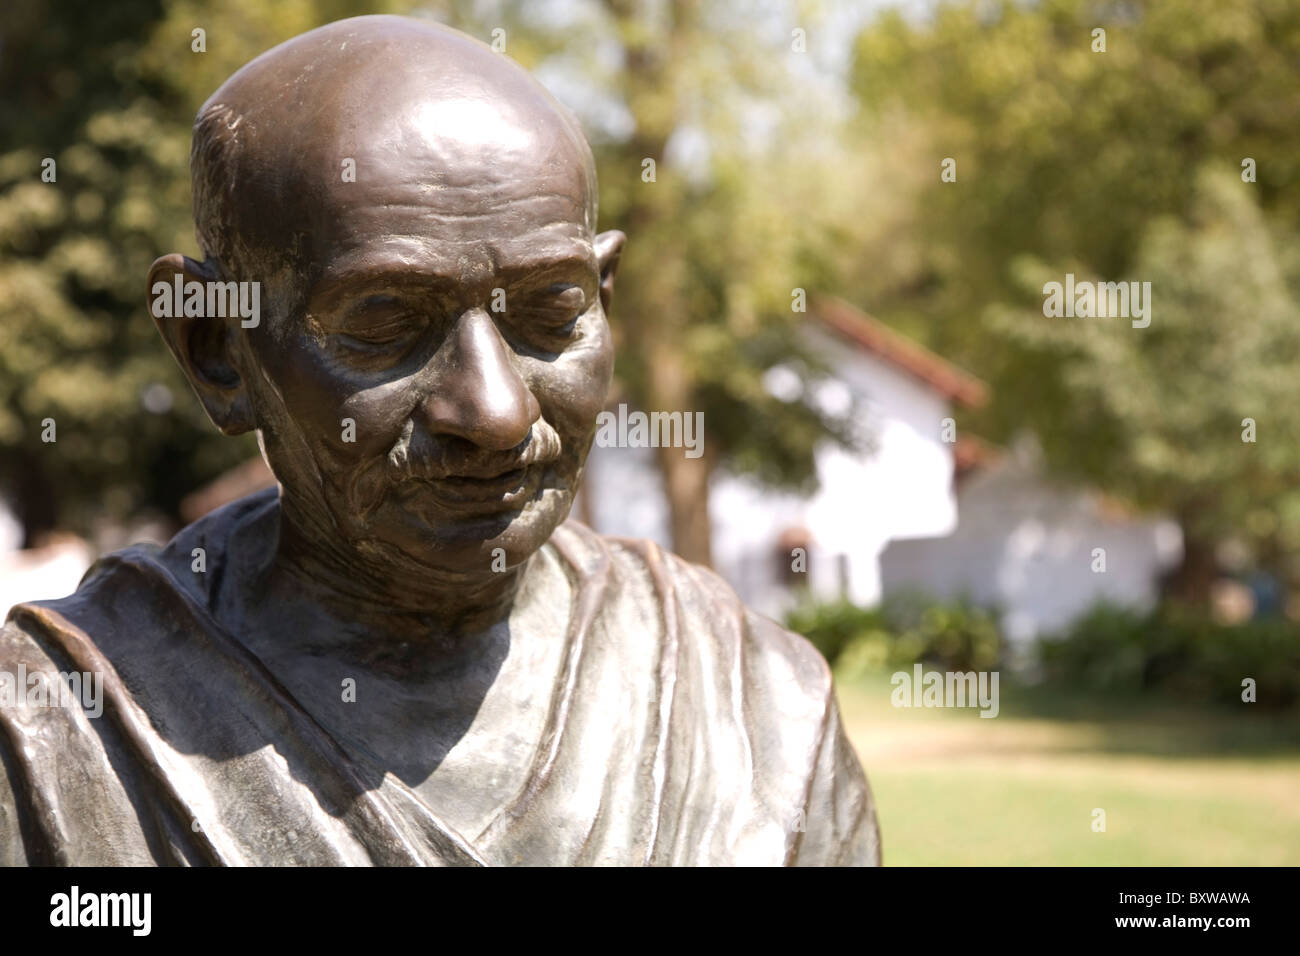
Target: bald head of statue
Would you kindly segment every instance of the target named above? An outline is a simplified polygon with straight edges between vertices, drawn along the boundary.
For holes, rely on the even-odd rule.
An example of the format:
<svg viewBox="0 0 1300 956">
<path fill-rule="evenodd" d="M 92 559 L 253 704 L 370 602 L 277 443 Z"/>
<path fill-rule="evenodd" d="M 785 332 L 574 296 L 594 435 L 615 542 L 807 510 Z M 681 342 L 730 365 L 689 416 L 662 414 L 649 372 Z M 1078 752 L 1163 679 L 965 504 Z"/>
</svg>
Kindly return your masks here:
<svg viewBox="0 0 1300 956">
<path fill-rule="evenodd" d="M 203 106 L 195 124 L 191 165 L 194 209 L 203 262 L 172 253 L 155 261 L 148 279 L 152 306 L 168 287 L 255 282 L 259 316 L 192 314 L 185 308 L 152 310 L 164 337 L 215 425 L 227 435 L 258 429 L 264 453 L 282 488 L 282 541 L 364 590 L 441 574 L 448 580 L 520 566 L 567 516 L 612 374 L 612 348 L 606 318 L 624 235 L 596 232 L 596 177 L 591 151 L 576 119 L 516 63 L 470 37 L 432 22 L 376 15 L 337 22 L 284 42 L 238 70 Z"/>
</svg>

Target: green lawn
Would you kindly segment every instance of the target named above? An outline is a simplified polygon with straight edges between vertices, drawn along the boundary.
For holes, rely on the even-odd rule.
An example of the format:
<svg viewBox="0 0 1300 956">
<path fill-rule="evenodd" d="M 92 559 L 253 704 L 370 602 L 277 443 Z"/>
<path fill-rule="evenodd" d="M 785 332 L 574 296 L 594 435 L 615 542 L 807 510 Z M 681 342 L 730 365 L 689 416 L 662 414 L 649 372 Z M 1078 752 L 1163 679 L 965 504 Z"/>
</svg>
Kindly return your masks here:
<svg viewBox="0 0 1300 956">
<path fill-rule="evenodd" d="M 886 865 L 1220 865 L 1300 865 L 1300 718 L 1270 716 L 1243 704 L 1240 709 L 1178 707 L 1169 703 L 1071 696 L 1002 684 L 1000 716 L 980 719 L 976 710 L 893 708 L 887 675 L 841 679 L 838 690 L 847 730 L 861 757 L 877 801 Z M 1093 832 L 1093 808 L 1105 810 L 1106 832 Z"/>
</svg>

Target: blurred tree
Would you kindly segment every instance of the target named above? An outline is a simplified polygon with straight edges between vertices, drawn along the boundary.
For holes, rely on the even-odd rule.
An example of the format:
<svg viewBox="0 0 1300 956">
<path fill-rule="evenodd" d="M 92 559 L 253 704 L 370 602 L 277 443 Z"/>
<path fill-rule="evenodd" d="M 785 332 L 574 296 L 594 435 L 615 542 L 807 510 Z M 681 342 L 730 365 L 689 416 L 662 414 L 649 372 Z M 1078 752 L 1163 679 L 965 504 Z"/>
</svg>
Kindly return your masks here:
<svg viewBox="0 0 1300 956">
<path fill-rule="evenodd" d="M 1281 545 L 1283 553 L 1300 553 L 1300 403 L 1295 400 L 1300 364 L 1300 304 L 1293 293 L 1300 278 L 1294 253 L 1285 254 L 1289 238 L 1270 228 L 1235 171 L 1202 173 L 1196 203 L 1184 217 L 1162 216 L 1152 220 L 1135 254 L 1131 273 L 1151 283 L 1152 319 L 1149 329 L 1133 329 L 1127 319 L 1045 319 L 1042 310 L 992 306 L 986 313 L 988 327 L 996 338 L 1059 376 L 1045 395 L 1053 412 L 1050 422 L 1042 419 L 1043 406 L 1026 408 L 1056 460 L 1087 479 L 1144 506 L 1173 513 L 1184 529 L 1186 555 L 1181 573 L 1173 582 L 1178 597 L 1203 602 L 1215 573 L 1213 554 L 1216 543 L 1230 538 L 1253 544 L 1261 556 Z M 1042 261 L 1027 256 L 1017 260 L 1014 271 L 1028 293 L 1060 277 Z M 1040 373 L 1023 371 L 1019 386 L 1041 381 Z"/>
<path fill-rule="evenodd" d="M 1297 270 L 1291 250 L 1300 209 L 1300 82 L 1300 4 L 1287 0 L 1226 4 L 1205 0 L 1097 4 L 1088 0 L 1046 0 L 1035 4 L 985 2 L 942 5 L 931 19 L 909 22 L 896 13 L 883 16 L 857 39 L 852 84 L 861 105 L 861 136 L 895 136 L 913 161 L 896 185 L 912 209 L 910 233 L 890 269 L 860 274 L 846 290 L 993 382 L 994 401 L 977 425 L 1002 440 L 1024 426 L 1039 434 L 1053 470 L 1173 513 L 1183 522 L 1188 554 L 1174 590 L 1203 600 L 1215 543 L 1230 535 L 1254 542 L 1258 553 L 1300 550 L 1297 418 L 1286 390 L 1296 377 Z M 1126 320 L 1044 318 L 1042 283 L 1062 280 L 1068 271 L 1083 280 L 1152 282 L 1152 327 L 1134 330 Z M 1259 443 L 1242 443 L 1242 420 L 1258 422 Z M 941 182 L 942 159 L 956 160 L 956 182 Z M 863 234 L 859 250 L 873 250 L 881 242 L 877 231 Z M 1243 182 L 1242 163 L 1253 158 L 1257 182 Z M 1098 50 L 1096 28 L 1105 29 L 1105 52 Z"/>
<path fill-rule="evenodd" d="M 54 23 L 44 3 L 10 3 L 0 14 L 0 276 L 0 440 L 4 464 L 0 481 L 13 499 L 29 539 L 63 519 L 85 520 L 101 495 L 106 510 L 121 513 L 146 499 L 139 484 L 171 480 L 174 466 L 194 449 L 172 428 L 140 411 L 140 394 L 152 381 L 174 383 L 151 341 L 141 279 L 155 247 L 152 234 L 167 203 L 168 168 L 186 160 L 155 106 L 161 94 L 130 69 L 160 14 L 159 3 L 139 0 L 103 10 L 97 4 L 72 2 Z M 54 443 L 41 441 L 45 419 L 54 419 Z M 46 157 L 54 161 L 53 182 L 41 181 Z"/>
</svg>

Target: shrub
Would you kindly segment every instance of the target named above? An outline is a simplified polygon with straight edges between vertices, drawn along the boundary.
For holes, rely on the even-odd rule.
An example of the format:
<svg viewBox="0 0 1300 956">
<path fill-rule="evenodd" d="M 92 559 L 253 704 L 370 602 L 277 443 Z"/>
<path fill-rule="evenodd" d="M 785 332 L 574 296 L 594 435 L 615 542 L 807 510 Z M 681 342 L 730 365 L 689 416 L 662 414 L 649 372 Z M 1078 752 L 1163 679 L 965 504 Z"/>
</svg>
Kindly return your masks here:
<svg viewBox="0 0 1300 956">
<path fill-rule="evenodd" d="M 1264 709 L 1284 709 L 1300 705 L 1300 627 L 1281 618 L 1268 618 L 1237 625 L 1222 625 L 1184 609 L 1169 606 L 1147 615 L 1102 605 L 1082 617 L 1059 638 L 1041 641 L 1038 656 L 1045 676 L 1051 682 L 1093 691 L 1162 692 L 1189 702 L 1241 703 L 1244 678 L 1256 681 L 1256 702 Z"/>
<path fill-rule="evenodd" d="M 1240 704 L 1246 677 L 1256 681 L 1256 705 L 1269 711 L 1300 707 L 1300 628 L 1283 618 L 1269 618 L 1238 625 L 1222 625 L 1182 607 L 1168 606 L 1147 614 L 1101 603 L 1076 620 L 1061 636 L 1044 638 L 1037 643 L 1036 656 L 1040 671 L 1047 683 L 1088 692 L 1135 694 L 1160 693 L 1191 703 Z M 787 615 L 787 627 L 805 635 L 842 674 L 850 675 L 907 667 L 917 662 L 952 671 L 990 670 L 1003 659 L 1004 645 L 995 613 L 965 600 L 941 602 L 915 594 L 888 599 L 881 608 L 866 609 L 845 601 L 804 605 Z"/>
<path fill-rule="evenodd" d="M 964 598 L 953 601 L 937 602 L 920 594 L 909 594 L 890 598 L 884 604 L 883 615 L 897 636 L 894 657 L 888 662 L 892 666 L 922 662 L 950 671 L 990 670 L 997 667 L 1002 656 L 1003 640 L 996 613 Z"/>
<path fill-rule="evenodd" d="M 1049 681 L 1065 683 L 1087 690 L 1138 692 L 1146 686 L 1147 639 L 1150 631 L 1148 615 L 1101 603 L 1075 621 L 1063 637 L 1045 637 L 1038 645 L 1038 656 L 1044 675 Z"/>
<path fill-rule="evenodd" d="M 862 638 L 886 629 L 883 617 L 879 609 L 866 609 L 845 600 L 825 603 L 807 603 L 791 611 L 786 617 L 786 627 L 805 636 L 823 655 L 829 663 L 834 664 L 847 644 L 857 638 Z"/>
<path fill-rule="evenodd" d="M 830 662 L 855 673 L 905 666 L 920 662 L 955 671 L 986 670 L 996 666 L 1001 654 L 1002 641 L 995 614 L 966 601 L 937 602 L 920 595 L 909 595 L 889 600 L 880 608 L 867 609 L 845 601 L 805 605 L 788 614 L 786 626 L 806 636 Z"/>
</svg>

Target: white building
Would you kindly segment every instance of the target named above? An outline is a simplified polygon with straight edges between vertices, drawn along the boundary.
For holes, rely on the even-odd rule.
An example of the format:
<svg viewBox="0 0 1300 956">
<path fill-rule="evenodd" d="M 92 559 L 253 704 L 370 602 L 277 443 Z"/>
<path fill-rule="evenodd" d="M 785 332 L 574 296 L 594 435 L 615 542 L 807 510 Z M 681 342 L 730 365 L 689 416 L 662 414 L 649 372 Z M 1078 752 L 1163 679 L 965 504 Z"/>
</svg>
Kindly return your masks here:
<svg viewBox="0 0 1300 956">
<path fill-rule="evenodd" d="M 1055 486 L 1043 478 L 1037 443 L 1025 438 L 989 465 L 972 473 L 960 486 L 957 495 L 960 518 L 956 531 L 944 538 L 892 542 L 881 557 L 882 582 L 886 592 L 915 589 L 946 599 L 965 595 L 979 604 L 1001 608 L 1004 634 L 1014 642 L 1023 643 L 1039 635 L 1060 630 L 1100 600 L 1141 610 L 1155 606 L 1160 577 L 1177 566 L 1182 559 L 1182 533 L 1173 520 L 1145 517 L 1095 491 Z"/>
</svg>

